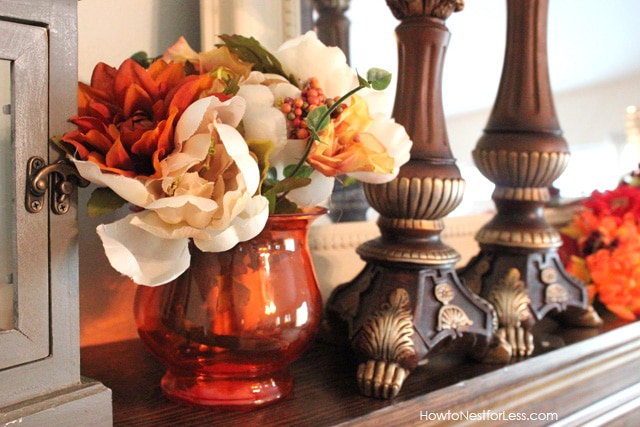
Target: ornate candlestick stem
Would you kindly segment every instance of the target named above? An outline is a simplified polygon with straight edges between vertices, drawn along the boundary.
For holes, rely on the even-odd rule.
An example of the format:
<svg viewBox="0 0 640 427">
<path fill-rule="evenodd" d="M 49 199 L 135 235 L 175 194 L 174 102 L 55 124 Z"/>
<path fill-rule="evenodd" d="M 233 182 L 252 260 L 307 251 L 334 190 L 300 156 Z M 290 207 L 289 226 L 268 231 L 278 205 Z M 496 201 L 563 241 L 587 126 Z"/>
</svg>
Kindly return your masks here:
<svg viewBox="0 0 640 427">
<path fill-rule="evenodd" d="M 406 376 L 434 350 L 454 342 L 480 358 L 489 354 L 495 359 L 506 361 L 511 357 L 506 343 L 492 347 L 494 316 L 492 307 L 461 284 L 454 268 L 460 257 L 458 253 L 440 240 L 444 217 L 459 205 L 464 191 L 464 182 L 452 156 L 446 131 L 441 95 L 442 68 L 450 34 L 443 22 L 454 12 L 462 9 L 464 2 L 451 0 L 429 1 L 388 0 L 387 4 L 401 22 L 396 29 L 399 62 L 397 95 L 394 110 L 394 118 L 405 126 L 414 143 L 410 161 L 402 167 L 397 178 L 388 184 L 364 186 L 367 200 L 381 214 L 378 223 L 382 237 L 364 243 L 356 251 L 367 263 L 364 269 L 352 282 L 339 286 L 332 294 L 327 305 L 327 318 L 336 330 L 343 330 L 361 362 L 356 376 L 363 395 L 390 399 L 398 393 Z"/>
<path fill-rule="evenodd" d="M 497 211 L 493 219 L 478 232 L 476 238 L 480 244 L 481 252 L 459 274 L 473 290 L 494 304 L 499 318 L 499 330 L 508 339 L 517 355 L 530 355 L 533 350 L 532 325 L 550 312 L 560 313 L 567 322 L 591 327 L 600 324 L 600 319 L 587 304 L 585 287 L 567 274 L 558 257 L 557 250 L 561 243 L 560 233 L 546 222 L 543 215 L 545 206 L 550 200 L 549 187 L 563 172 L 569 160 L 569 149 L 558 124 L 549 79 L 546 43 L 548 0 L 507 0 L 507 41 L 501 80 L 496 100 L 486 128 L 473 153 L 475 163 L 481 172 L 496 185 L 493 196 Z"/>
<path fill-rule="evenodd" d="M 350 22 L 345 13 L 349 8 L 350 4 L 350 0 L 313 0 L 314 7 L 318 15 L 315 24 L 319 39 L 327 45 L 340 47 L 343 51 L 348 61 L 350 57 L 349 44 L 349 36 Z"/>
</svg>

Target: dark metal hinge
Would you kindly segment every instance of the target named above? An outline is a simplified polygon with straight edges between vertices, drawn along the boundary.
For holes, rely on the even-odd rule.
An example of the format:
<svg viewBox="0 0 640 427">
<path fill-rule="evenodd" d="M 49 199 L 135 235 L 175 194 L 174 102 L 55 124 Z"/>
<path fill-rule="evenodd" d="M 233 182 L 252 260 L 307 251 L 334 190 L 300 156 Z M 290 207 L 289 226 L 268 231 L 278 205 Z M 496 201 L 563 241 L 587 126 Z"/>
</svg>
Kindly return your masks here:
<svg viewBox="0 0 640 427">
<path fill-rule="evenodd" d="M 50 188 L 51 194 L 51 208 L 53 212 L 60 215 L 65 213 L 69 210 L 70 196 L 76 191 L 77 187 L 85 187 L 89 185 L 89 181 L 86 180 L 79 175 L 75 167 L 66 160 L 60 160 L 55 163 L 47 165 L 42 158 L 35 156 L 28 159 L 27 170 L 27 180 L 25 202 L 26 208 L 29 212 L 34 213 L 40 212 L 43 208 L 45 195 L 48 188 Z"/>
</svg>

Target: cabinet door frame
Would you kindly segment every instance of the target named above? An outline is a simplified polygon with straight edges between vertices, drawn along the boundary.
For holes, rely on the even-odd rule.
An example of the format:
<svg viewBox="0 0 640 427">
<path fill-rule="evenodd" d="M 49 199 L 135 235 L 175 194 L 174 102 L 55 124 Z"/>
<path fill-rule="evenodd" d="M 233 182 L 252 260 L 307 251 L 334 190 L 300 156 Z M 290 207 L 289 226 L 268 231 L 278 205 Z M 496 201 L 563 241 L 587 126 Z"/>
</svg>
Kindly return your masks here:
<svg viewBox="0 0 640 427">
<path fill-rule="evenodd" d="M 0 332 L 0 369 L 31 362 L 47 357 L 50 353 L 48 251 L 48 223 L 46 215 L 30 216 L 24 207 L 25 181 L 25 167 L 29 154 L 47 157 L 46 144 L 48 137 L 48 45 L 46 29 L 38 26 L 0 20 L 0 32 L 5 36 L 0 43 L 0 58 L 11 62 L 11 103 L 10 107 L 12 127 L 11 150 L 14 154 L 11 164 L 14 181 L 5 183 L 7 191 L 13 192 L 14 242 L 12 253 L 13 263 L 14 307 L 14 328 Z"/>
<path fill-rule="evenodd" d="M 73 129 L 67 119 L 77 113 L 77 0 L 0 0 L 0 21 L 33 27 L 40 40 L 45 42 L 45 60 L 37 59 L 37 65 L 31 57 L 18 55 L 13 61 L 14 96 L 12 100 L 15 125 L 15 204 L 17 225 L 16 246 L 16 263 L 18 290 L 15 326 L 23 334 L 23 329 L 33 333 L 47 335 L 45 349 L 12 366 L 0 369 L 0 421 L 4 420 L 1 409 L 17 408 L 26 411 L 26 402 L 36 402 L 28 409 L 34 411 L 52 396 L 64 395 L 63 390 L 77 389 L 85 384 L 80 374 L 79 331 L 78 249 L 77 198 L 74 198 L 67 213 L 63 215 L 53 214 L 49 208 L 49 190 L 44 201 L 46 205 L 39 213 L 28 213 L 25 207 L 26 172 L 27 160 L 33 156 L 39 156 L 47 163 L 52 163 L 64 157 L 49 140 Z M 34 67 L 44 67 L 44 73 L 37 80 L 23 79 Z M 33 325 L 38 331 L 31 331 L 31 316 L 47 318 L 45 324 Z M 0 352 L 12 352 L 12 348 L 1 342 Z M 37 100 L 23 98 L 23 91 L 38 97 Z M 23 301 L 25 295 L 30 295 L 35 299 Z M 39 305 L 37 309 L 31 310 L 30 304 Z M 20 137 L 19 128 L 27 133 Z"/>
</svg>

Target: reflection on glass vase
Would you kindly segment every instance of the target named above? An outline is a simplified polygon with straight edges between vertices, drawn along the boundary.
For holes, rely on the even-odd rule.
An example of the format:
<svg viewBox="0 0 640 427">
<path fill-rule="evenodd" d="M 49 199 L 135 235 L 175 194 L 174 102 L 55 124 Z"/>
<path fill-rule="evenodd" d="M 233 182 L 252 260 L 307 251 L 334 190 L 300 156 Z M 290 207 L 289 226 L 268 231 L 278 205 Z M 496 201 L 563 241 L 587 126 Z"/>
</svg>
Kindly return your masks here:
<svg viewBox="0 0 640 427">
<path fill-rule="evenodd" d="M 175 281 L 159 287 L 138 286 L 134 309 L 139 336 L 150 352 L 168 368 L 161 382 L 162 390 L 168 398 L 183 404 L 221 410 L 246 410 L 274 402 L 288 395 L 293 390 L 293 379 L 288 366 L 307 350 L 317 333 L 322 313 L 322 302 L 307 242 L 308 228 L 314 219 L 327 212 L 323 209 L 315 209 L 311 213 L 271 215 L 264 230 L 252 240 L 239 244 L 229 251 L 218 253 L 205 253 L 191 247 L 192 259 L 190 268 Z"/>
</svg>

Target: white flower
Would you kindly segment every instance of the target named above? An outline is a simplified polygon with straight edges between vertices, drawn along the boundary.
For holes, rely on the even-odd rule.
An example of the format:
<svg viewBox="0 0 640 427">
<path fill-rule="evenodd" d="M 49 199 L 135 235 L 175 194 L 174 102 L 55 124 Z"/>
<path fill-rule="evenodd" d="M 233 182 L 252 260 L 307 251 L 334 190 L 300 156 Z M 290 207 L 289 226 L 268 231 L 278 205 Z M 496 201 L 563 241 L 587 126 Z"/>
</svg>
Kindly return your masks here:
<svg viewBox="0 0 640 427">
<path fill-rule="evenodd" d="M 301 84 L 313 76 L 317 78 L 327 97 L 341 96 L 358 85 L 357 75 L 349 66 L 345 55 L 340 48 L 325 46 L 317 37 L 315 31 L 309 31 L 303 35 L 284 42 L 274 54 L 281 64 L 286 73 L 295 75 Z"/>
<path fill-rule="evenodd" d="M 300 97 L 301 89 L 280 76 L 252 72 L 250 77 L 241 86 L 237 95 L 247 100 L 247 111 L 243 119 L 246 138 L 271 140 L 275 146 L 270 158 L 270 165 L 276 168 L 280 178 L 284 167 L 298 163 L 304 152 L 305 140 L 287 139 L 287 125 L 285 117 L 277 106 L 277 101 L 288 97 L 295 98 Z M 328 47 L 318 40 L 315 32 L 311 31 L 303 35 L 285 42 L 274 54 L 287 74 L 295 75 L 301 86 L 312 77 L 317 78 L 327 97 L 341 96 L 358 85 L 357 75 L 348 65 L 344 54 L 338 47 Z M 311 185 L 293 190 L 288 195 L 288 199 L 295 203 L 300 207 L 311 207 L 325 202 L 330 196 L 334 187 L 334 179 L 316 171 L 311 176 Z"/>
<path fill-rule="evenodd" d="M 274 154 L 280 152 L 287 144 L 287 128 L 286 119 L 279 109 L 274 107 L 276 98 L 269 87 L 259 84 L 245 84 L 240 87 L 237 95 L 247 101 L 247 108 L 243 119 L 244 129 L 244 134 L 246 139 L 267 139 L 272 141 L 274 145 Z M 291 84 L 285 83 L 284 85 L 293 87 Z"/>
<path fill-rule="evenodd" d="M 109 261 L 116 270 L 131 277 L 136 283 L 151 286 L 163 284 L 177 277 L 188 268 L 190 260 L 188 246 L 190 239 L 202 251 L 223 251 L 231 248 L 239 242 L 253 238 L 264 228 L 268 215 L 268 201 L 263 197 L 255 194 L 259 185 L 260 175 L 256 161 L 249 152 L 246 142 L 235 128 L 244 114 L 245 101 L 237 96 L 223 103 L 217 97 L 208 97 L 196 101 L 185 110 L 176 127 L 176 150 L 160 162 L 160 176 L 143 179 L 130 178 L 101 172 L 96 164 L 84 161 L 75 161 L 82 176 L 98 184 L 107 186 L 126 200 L 143 209 L 111 224 L 101 225 L 97 229 Z"/>
</svg>

